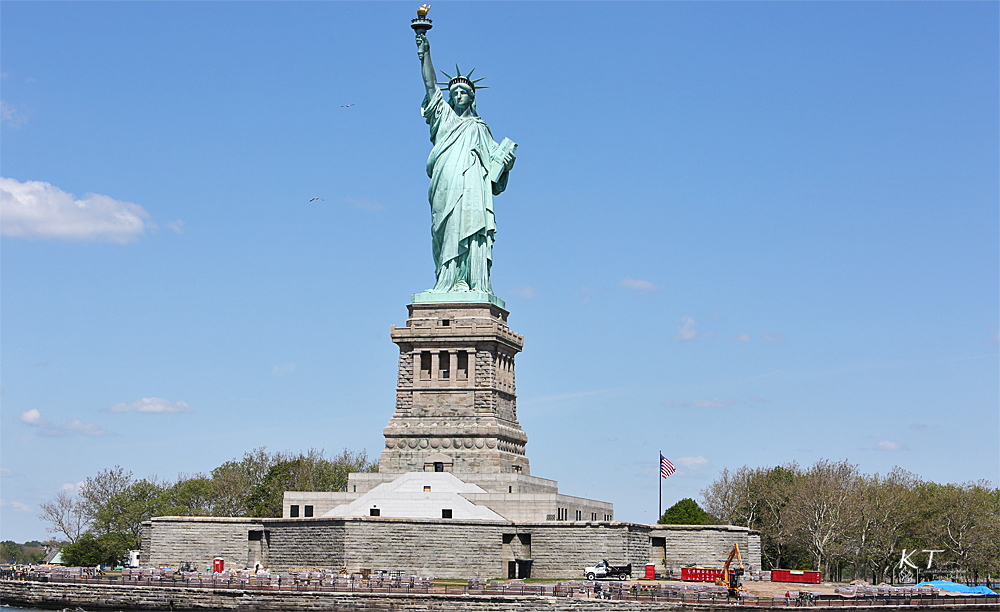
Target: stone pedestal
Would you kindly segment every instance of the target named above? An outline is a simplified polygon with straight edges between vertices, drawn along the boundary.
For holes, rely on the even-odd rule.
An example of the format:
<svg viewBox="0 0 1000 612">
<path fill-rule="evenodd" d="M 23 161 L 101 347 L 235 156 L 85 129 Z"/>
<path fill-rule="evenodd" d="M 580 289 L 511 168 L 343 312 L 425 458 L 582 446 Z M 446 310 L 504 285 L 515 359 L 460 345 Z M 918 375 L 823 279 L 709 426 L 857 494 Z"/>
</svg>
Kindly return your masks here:
<svg viewBox="0 0 1000 612">
<path fill-rule="evenodd" d="M 408 306 L 409 316 L 405 327 L 391 327 L 391 339 L 400 348 L 396 409 L 384 431 L 386 446 L 380 457 L 379 473 L 394 474 L 425 471 L 489 474 L 511 473 L 529 475 L 529 462 L 525 455 L 526 435 L 517 421 L 514 367 L 514 357 L 522 348 L 524 339 L 507 328 L 507 311 L 493 303 L 413 303 Z"/>
</svg>

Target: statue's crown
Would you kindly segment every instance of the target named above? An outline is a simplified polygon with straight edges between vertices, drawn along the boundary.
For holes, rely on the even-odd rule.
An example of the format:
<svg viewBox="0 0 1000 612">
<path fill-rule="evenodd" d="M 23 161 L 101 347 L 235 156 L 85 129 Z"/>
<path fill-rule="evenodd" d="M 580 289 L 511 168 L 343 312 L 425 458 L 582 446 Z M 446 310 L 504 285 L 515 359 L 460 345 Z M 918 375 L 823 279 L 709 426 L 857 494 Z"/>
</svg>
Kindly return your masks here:
<svg viewBox="0 0 1000 612">
<path fill-rule="evenodd" d="M 456 75 L 452 76 L 443 71 L 440 71 L 450 80 L 446 83 L 440 81 L 437 85 L 446 85 L 446 87 L 442 87 L 442 91 L 448 91 L 457 84 L 462 84 L 468 86 L 475 92 L 476 89 L 481 89 L 490 88 L 487 86 L 477 86 L 478 82 L 485 78 L 480 78 L 474 80 L 470 78 L 475 69 L 470 70 L 467 75 L 462 76 L 458 65 L 456 63 Z"/>
</svg>

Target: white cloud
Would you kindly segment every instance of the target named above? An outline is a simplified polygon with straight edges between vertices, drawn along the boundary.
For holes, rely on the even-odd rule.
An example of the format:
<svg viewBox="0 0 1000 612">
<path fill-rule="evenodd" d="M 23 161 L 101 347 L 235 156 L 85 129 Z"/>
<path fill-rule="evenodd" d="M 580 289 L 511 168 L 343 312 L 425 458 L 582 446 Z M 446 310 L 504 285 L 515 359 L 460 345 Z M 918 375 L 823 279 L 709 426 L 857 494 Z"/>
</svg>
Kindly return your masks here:
<svg viewBox="0 0 1000 612">
<path fill-rule="evenodd" d="M 167 223 L 166 227 L 179 234 L 183 234 L 184 230 L 185 222 L 179 219 Z"/>
<path fill-rule="evenodd" d="M 68 493 L 74 494 L 79 493 L 84 484 L 84 481 L 80 481 L 75 483 L 64 483 L 60 488 L 60 490 L 70 492 Z"/>
<path fill-rule="evenodd" d="M 296 366 L 295 362 L 291 362 L 286 364 L 274 366 L 271 373 L 274 376 L 283 376 L 291 373 L 295 371 Z"/>
<path fill-rule="evenodd" d="M 641 279 L 634 279 L 630 277 L 626 277 L 619 282 L 619 284 L 622 288 L 634 291 L 640 293 L 647 293 L 661 288 L 649 281 Z"/>
<path fill-rule="evenodd" d="M 380 211 L 384 209 L 383 205 L 375 201 L 368 198 L 345 198 L 345 202 L 346 202 L 361 210 L 374 211 Z"/>
<path fill-rule="evenodd" d="M 774 343 L 779 343 L 784 342 L 785 338 L 782 334 L 773 332 L 771 333 L 767 333 L 763 335 L 763 340 Z"/>
<path fill-rule="evenodd" d="M 896 451 L 907 450 L 905 446 L 899 443 L 887 440 L 882 440 L 877 443 L 874 448 L 875 450 L 884 451 Z"/>
<path fill-rule="evenodd" d="M 151 398 L 142 398 L 127 404 L 123 402 L 112 405 L 107 410 L 107 412 L 116 413 L 124 413 L 131 412 L 147 414 L 159 414 L 185 412 L 192 412 L 190 407 L 185 401 L 180 401 L 172 402 L 163 398 L 153 397 Z"/>
<path fill-rule="evenodd" d="M 736 336 L 733 340 L 736 342 L 747 343 L 751 341 L 751 337 L 748 333 L 743 333 Z"/>
<path fill-rule="evenodd" d="M 700 471 L 706 469 L 709 465 L 709 460 L 703 456 L 697 456 L 695 457 L 679 457 L 672 460 L 672 461 L 682 474 L 687 473 Z"/>
<path fill-rule="evenodd" d="M 27 123 L 27 117 L 22 111 L 3 100 L 0 100 L 0 122 L 15 128 L 19 128 Z"/>
<path fill-rule="evenodd" d="M 712 334 L 701 333 L 696 330 L 695 327 L 699 322 L 694 319 L 685 315 L 682 319 L 682 324 L 678 329 L 677 335 L 674 338 L 674 340 L 681 341 L 691 341 L 699 339 L 697 338 L 710 337 L 713 335 Z"/>
<path fill-rule="evenodd" d="M 0 506 L 9 506 L 16 510 L 25 512 L 30 511 L 30 506 L 21 502 L 13 501 L 9 502 L 0 498 Z"/>
<path fill-rule="evenodd" d="M 21 422 L 35 426 L 40 426 L 46 424 L 47 422 L 41 419 L 40 412 L 36 409 L 32 409 L 25 412 L 21 413 L 20 418 Z"/>
<path fill-rule="evenodd" d="M 75 433 L 91 437 L 101 437 L 110 434 L 106 430 L 96 424 L 83 422 L 78 419 L 64 419 L 57 425 L 42 418 L 37 408 L 21 413 L 19 418 L 24 423 L 30 426 L 39 428 L 38 435 L 46 437 L 56 437 L 69 435 Z"/>
<path fill-rule="evenodd" d="M 68 420 L 64 419 L 59 424 L 58 431 L 62 432 L 79 433 L 86 436 L 93 437 L 101 437 L 108 434 L 102 427 L 92 423 L 85 423 L 77 419 Z"/>
<path fill-rule="evenodd" d="M 0 467 L 0 476 L 4 477 L 13 476 L 14 472 L 8 468 L 4 467 Z"/>
<path fill-rule="evenodd" d="M 155 225 L 147 221 L 149 214 L 140 206 L 133 203 L 116 200 L 108 196 L 97 194 L 87 194 L 81 199 L 46 182 L 36 181 L 21 182 L 10 178 L 0 178 L 0 233 L 6 236 L 17 237 L 91 241 L 95 240 L 125 244 L 134 241 Z"/>
<path fill-rule="evenodd" d="M 533 287 L 527 285 L 523 285 L 510 290 L 510 293 L 518 297 L 526 299 L 534 299 L 537 295 L 537 289 Z"/>
</svg>

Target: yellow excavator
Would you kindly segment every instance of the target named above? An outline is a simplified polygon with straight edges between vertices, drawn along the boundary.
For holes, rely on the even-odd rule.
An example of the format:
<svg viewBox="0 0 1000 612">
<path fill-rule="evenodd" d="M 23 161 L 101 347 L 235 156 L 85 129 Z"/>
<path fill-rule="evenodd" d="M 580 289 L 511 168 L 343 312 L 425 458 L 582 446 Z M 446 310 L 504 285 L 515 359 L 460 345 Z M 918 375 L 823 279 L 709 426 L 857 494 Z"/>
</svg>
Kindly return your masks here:
<svg viewBox="0 0 1000 612">
<path fill-rule="evenodd" d="M 745 588 L 741 586 L 740 581 L 741 577 L 744 573 L 744 569 L 738 544 L 735 544 L 725 563 L 722 572 L 715 582 L 717 586 L 722 586 L 727 588 L 729 598 L 739 598 L 739 592 L 746 592 Z M 734 557 L 738 560 L 739 567 L 730 569 Z"/>
</svg>

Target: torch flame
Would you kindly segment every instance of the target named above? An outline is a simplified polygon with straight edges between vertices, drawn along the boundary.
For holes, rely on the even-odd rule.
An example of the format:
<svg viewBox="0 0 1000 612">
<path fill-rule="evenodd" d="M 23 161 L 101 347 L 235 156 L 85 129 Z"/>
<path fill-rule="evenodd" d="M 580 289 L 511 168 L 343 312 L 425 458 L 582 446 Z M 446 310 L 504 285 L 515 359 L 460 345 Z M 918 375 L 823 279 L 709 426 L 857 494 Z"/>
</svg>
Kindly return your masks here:
<svg viewBox="0 0 1000 612">
<path fill-rule="evenodd" d="M 417 16 L 423 18 L 427 15 L 431 7 L 428 3 L 420 6 L 417 10 Z"/>
</svg>

